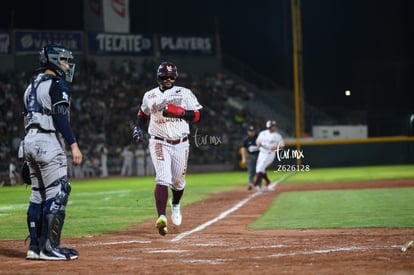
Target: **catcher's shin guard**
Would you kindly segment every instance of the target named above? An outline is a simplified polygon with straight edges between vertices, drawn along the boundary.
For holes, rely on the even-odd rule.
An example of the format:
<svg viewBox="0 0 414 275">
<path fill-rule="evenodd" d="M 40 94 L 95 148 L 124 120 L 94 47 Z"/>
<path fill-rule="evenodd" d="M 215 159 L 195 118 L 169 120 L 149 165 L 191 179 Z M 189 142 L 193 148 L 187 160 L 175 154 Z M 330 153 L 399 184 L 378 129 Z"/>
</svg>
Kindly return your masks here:
<svg viewBox="0 0 414 275">
<path fill-rule="evenodd" d="M 29 207 L 27 213 L 27 223 L 29 232 L 30 242 L 30 249 L 36 252 L 39 248 L 39 240 L 41 236 L 42 230 L 42 206 L 41 204 L 37 204 L 30 202 Z"/>
<path fill-rule="evenodd" d="M 51 251 L 52 249 L 60 246 L 60 241 L 61 233 L 65 218 L 65 207 L 66 207 L 71 189 L 70 183 L 65 179 L 60 179 L 61 183 L 61 191 L 56 194 L 55 198 L 47 201 L 44 210 L 44 224 L 43 237 L 45 238 L 43 248 L 48 251 Z"/>
</svg>

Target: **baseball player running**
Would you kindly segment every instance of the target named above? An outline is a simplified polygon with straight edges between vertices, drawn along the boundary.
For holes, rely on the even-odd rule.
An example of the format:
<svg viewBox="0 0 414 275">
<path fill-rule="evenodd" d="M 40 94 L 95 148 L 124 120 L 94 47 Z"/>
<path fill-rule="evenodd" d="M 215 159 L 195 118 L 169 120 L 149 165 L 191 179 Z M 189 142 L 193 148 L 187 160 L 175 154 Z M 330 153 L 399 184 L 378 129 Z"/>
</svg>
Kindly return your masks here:
<svg viewBox="0 0 414 275">
<path fill-rule="evenodd" d="M 137 124 L 134 128 L 133 133 L 133 139 L 139 142 L 144 139 L 143 128 L 149 120 L 148 131 L 150 136 L 149 145 L 149 149 L 156 173 L 154 194 L 158 217 L 155 225 L 158 230 L 160 235 L 164 236 L 168 233 L 167 226 L 166 209 L 168 198 L 168 190 L 170 186 L 172 193 L 172 198 L 171 202 L 172 212 L 171 216 L 172 222 L 176 225 L 180 225 L 182 221 L 182 216 L 180 210 L 180 201 L 183 195 L 184 189 L 186 184 L 185 179 L 189 150 L 189 145 L 188 136 L 190 132 L 189 127 L 189 122 L 196 123 L 200 120 L 200 111 L 202 107 L 195 96 L 190 89 L 174 85 L 176 79 L 178 75 L 176 66 L 170 62 L 164 62 L 159 65 L 157 72 L 157 77 L 158 87 L 151 89 L 144 94 L 141 107 L 137 115 Z"/>
<path fill-rule="evenodd" d="M 256 165 L 256 179 L 253 185 L 260 190 L 262 185 L 260 183 L 263 178 L 266 182 L 266 188 L 271 191 L 270 182 L 271 182 L 266 173 L 266 168 L 274 161 L 276 154 L 276 150 L 283 149 L 284 145 L 284 141 L 282 137 L 276 130 L 276 121 L 272 120 L 268 120 L 266 123 L 266 129 L 260 132 L 256 140 L 256 144 L 259 148 L 259 153 Z"/>
<path fill-rule="evenodd" d="M 82 161 L 82 155 L 72 130 L 69 120 L 70 98 L 72 91 L 71 84 L 74 72 L 75 64 L 70 63 L 73 58 L 71 51 L 61 46 L 50 45 L 41 49 L 39 54 L 40 66 L 24 93 L 24 123 L 26 134 L 19 151 L 19 157 L 24 157 L 29 169 L 25 183 L 31 183 L 30 203 L 27 213 L 27 221 L 30 240 L 30 244 L 26 259 L 57 260 L 66 260 L 75 259 L 79 256 L 76 250 L 60 246 L 61 233 L 65 218 L 65 210 L 71 190 L 71 186 L 67 177 L 67 158 L 65 154 L 64 141 L 71 147 L 73 165 L 80 165 Z"/>
</svg>

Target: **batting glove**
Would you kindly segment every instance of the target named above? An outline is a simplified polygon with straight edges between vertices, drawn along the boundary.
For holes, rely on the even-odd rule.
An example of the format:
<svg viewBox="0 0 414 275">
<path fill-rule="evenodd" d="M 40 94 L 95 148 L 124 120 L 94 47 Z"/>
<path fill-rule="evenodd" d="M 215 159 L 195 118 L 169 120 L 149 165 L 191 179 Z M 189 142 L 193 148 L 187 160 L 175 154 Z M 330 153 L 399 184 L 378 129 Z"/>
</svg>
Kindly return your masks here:
<svg viewBox="0 0 414 275">
<path fill-rule="evenodd" d="M 165 106 L 164 112 L 163 110 L 163 115 L 167 117 L 183 117 L 185 113 L 185 109 L 180 106 L 169 103 Z"/>
<path fill-rule="evenodd" d="M 135 126 L 133 132 L 133 137 L 132 135 L 133 139 L 137 142 L 140 142 L 144 140 L 144 135 L 142 129 L 137 126 Z"/>
</svg>

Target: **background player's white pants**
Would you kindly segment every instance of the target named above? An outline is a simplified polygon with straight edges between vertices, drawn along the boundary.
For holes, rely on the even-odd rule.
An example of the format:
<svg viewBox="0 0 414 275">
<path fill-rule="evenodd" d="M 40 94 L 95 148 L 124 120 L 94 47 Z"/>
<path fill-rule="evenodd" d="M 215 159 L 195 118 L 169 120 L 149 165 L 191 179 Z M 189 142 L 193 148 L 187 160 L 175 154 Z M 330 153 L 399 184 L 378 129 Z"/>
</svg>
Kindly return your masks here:
<svg viewBox="0 0 414 275">
<path fill-rule="evenodd" d="M 264 152 L 260 151 L 258 157 L 256 165 L 256 173 L 262 172 L 263 173 L 265 172 L 267 167 L 272 164 L 273 161 L 275 157 L 275 153 L 274 151 L 268 152 Z"/>
<path fill-rule="evenodd" d="M 170 144 L 164 141 L 158 140 L 151 138 L 149 142 L 149 147 L 152 160 L 155 169 L 156 175 L 156 183 L 161 185 L 170 186 L 175 190 L 180 190 L 184 189 L 186 183 L 185 181 L 185 177 L 187 169 L 188 156 L 189 152 L 189 142 L 187 141 L 179 143 L 175 145 Z"/>
</svg>

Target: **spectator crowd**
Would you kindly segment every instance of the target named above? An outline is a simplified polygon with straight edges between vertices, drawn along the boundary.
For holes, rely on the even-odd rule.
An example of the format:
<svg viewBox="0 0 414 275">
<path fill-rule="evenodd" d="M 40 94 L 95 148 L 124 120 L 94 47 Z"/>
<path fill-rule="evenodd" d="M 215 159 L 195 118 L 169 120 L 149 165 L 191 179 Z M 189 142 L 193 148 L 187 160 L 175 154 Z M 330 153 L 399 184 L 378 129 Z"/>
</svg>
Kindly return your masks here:
<svg viewBox="0 0 414 275">
<path fill-rule="evenodd" d="M 84 155 L 84 161 L 81 167 L 69 167 L 69 176 L 74 177 L 105 177 L 110 175 L 137 176 L 154 175 L 152 164 L 145 144 L 134 144 L 131 135 L 142 96 L 149 89 L 157 86 L 155 73 L 157 64 L 153 62 L 144 62 L 140 68 L 133 62 L 123 61 L 118 64 L 114 61 L 107 71 L 99 71 L 92 58 L 78 65 L 74 76 L 71 116 L 71 121 L 79 144 Z M 247 107 L 249 101 L 253 96 L 245 87 L 224 73 L 214 72 L 197 77 L 181 70 L 178 63 L 179 77 L 176 84 L 191 88 L 204 107 L 200 123 L 192 125 L 190 140 L 192 153 L 188 164 L 228 164 L 237 163 L 237 151 L 246 128 L 250 124 L 263 126 L 265 119 Z M 0 183 L 8 180 L 10 162 L 16 167 L 20 167 L 22 160 L 16 158 L 20 142 L 24 137 L 22 96 L 27 84 L 32 76 L 31 72 L 9 72 L 0 74 L 0 105 L 1 111 L 0 130 L 1 139 L 0 148 Z M 230 102 L 239 102 L 247 104 L 230 104 Z"/>
</svg>

